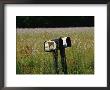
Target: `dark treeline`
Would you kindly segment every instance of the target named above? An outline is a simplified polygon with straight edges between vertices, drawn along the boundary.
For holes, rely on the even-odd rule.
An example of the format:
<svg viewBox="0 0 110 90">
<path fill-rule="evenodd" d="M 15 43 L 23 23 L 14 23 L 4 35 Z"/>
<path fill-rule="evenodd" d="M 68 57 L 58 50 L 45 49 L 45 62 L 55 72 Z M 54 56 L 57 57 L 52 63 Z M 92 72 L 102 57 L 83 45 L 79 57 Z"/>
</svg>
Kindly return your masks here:
<svg viewBox="0 0 110 90">
<path fill-rule="evenodd" d="M 36 28 L 43 27 L 41 28 L 50 27 L 84 27 L 88 26 L 89 27 L 94 26 L 94 16 L 16 16 L 16 27 L 19 28 Z"/>
</svg>

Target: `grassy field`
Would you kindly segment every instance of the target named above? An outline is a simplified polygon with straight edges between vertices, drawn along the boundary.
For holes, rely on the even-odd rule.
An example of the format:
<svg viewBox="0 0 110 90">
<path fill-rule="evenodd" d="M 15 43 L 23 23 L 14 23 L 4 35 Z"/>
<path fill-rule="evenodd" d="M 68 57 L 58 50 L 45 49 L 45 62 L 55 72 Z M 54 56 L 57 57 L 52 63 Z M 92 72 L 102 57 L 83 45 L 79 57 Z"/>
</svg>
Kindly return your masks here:
<svg viewBox="0 0 110 90">
<path fill-rule="evenodd" d="M 73 47 L 67 48 L 66 47 L 66 52 L 67 66 L 68 74 L 94 74 L 94 27 L 81 27 L 79 28 L 41 28 L 27 29 L 29 28 L 22 29 L 18 29 L 17 27 L 16 34 L 16 74 L 55 74 L 54 68 L 53 61 L 52 53 L 48 52 L 44 52 L 44 41 L 45 41 L 61 37 L 69 36 L 71 38 L 72 46 Z M 61 65 L 61 61 L 60 54 L 59 55 L 58 60 L 59 68 L 58 66 L 59 72 L 59 74 L 63 74 Z"/>
</svg>

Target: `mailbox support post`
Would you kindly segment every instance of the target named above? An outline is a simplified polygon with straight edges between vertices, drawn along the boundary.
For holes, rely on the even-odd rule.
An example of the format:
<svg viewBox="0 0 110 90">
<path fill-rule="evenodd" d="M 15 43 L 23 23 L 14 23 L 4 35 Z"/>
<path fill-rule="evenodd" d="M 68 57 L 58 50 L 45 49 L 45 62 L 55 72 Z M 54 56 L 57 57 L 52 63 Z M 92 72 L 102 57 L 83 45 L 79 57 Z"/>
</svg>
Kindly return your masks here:
<svg viewBox="0 0 110 90">
<path fill-rule="evenodd" d="M 61 48 L 60 49 L 61 61 L 62 66 L 64 74 L 68 74 L 67 71 L 67 65 L 65 52 L 65 48 L 63 47 Z"/>
<path fill-rule="evenodd" d="M 53 56 L 54 63 L 55 73 L 58 74 L 59 74 L 58 65 L 58 50 L 54 50 L 53 52 L 52 50 Z"/>
</svg>

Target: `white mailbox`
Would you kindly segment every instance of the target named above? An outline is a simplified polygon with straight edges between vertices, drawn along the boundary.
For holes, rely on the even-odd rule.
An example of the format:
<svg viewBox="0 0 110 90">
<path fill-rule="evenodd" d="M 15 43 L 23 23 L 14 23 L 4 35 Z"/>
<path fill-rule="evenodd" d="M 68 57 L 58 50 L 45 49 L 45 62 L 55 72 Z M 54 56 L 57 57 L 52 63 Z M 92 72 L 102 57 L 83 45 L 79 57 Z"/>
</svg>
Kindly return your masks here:
<svg viewBox="0 0 110 90">
<path fill-rule="evenodd" d="M 56 49 L 56 45 L 55 41 L 54 41 L 48 40 L 50 41 L 45 41 L 44 44 L 44 50 L 48 52 L 52 51 Z"/>
</svg>

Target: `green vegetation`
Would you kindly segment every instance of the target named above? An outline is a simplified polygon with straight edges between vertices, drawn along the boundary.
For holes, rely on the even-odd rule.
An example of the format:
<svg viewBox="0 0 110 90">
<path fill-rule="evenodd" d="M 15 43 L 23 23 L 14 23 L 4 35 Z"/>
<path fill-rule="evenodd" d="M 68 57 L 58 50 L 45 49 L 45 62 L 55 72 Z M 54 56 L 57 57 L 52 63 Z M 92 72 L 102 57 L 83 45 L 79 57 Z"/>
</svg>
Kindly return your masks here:
<svg viewBox="0 0 110 90">
<path fill-rule="evenodd" d="M 67 65 L 68 69 L 68 74 L 94 74 L 94 28 L 92 27 L 87 28 L 87 27 L 85 28 L 44 28 L 26 29 L 17 29 L 16 38 L 16 74 L 56 74 L 54 73 L 54 69 L 52 53 L 48 52 L 44 52 L 44 41 L 45 41 L 61 37 L 69 36 L 71 39 L 72 43 L 72 47 L 64 49 L 66 50 Z M 61 64 L 60 54 L 58 58 L 59 69 L 59 73 L 62 74 L 63 74 Z"/>
</svg>

